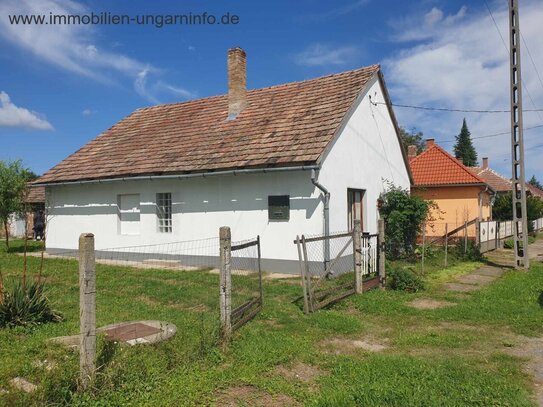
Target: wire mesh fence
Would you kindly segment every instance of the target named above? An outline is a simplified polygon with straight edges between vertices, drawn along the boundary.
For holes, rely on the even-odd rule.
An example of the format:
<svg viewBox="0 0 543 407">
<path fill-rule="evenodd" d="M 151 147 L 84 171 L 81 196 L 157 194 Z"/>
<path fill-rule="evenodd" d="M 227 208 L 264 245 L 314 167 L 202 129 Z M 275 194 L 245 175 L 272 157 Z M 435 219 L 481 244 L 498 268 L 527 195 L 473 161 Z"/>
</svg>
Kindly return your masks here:
<svg viewBox="0 0 543 407">
<path fill-rule="evenodd" d="M 354 226 L 356 231 L 336 233 L 328 235 L 306 236 L 297 237 L 294 243 L 297 245 L 298 250 L 303 291 L 304 309 L 306 313 L 315 311 L 355 293 L 377 287 L 381 284 L 382 280 L 380 272 L 379 261 L 380 252 L 378 235 L 360 232 L 360 223 Z"/>
<path fill-rule="evenodd" d="M 219 251 L 219 237 L 205 239 L 144 245 L 112 247 L 100 247 L 98 240 L 94 254 L 96 273 L 96 323 L 98 334 L 102 333 L 112 340 L 132 344 L 151 342 L 172 334 L 177 330 L 187 350 L 187 357 L 191 357 L 219 339 L 220 324 L 219 277 L 220 262 Z M 235 330 L 255 316 L 262 306 L 262 294 L 260 272 L 260 239 L 255 239 L 234 243 L 234 252 L 231 260 L 232 288 L 232 303 L 235 309 L 250 303 L 235 321 Z M 49 249 L 47 253 L 33 253 L 28 255 L 43 258 L 41 275 L 44 281 L 56 289 L 60 285 L 69 292 L 70 313 L 65 319 L 70 322 L 69 337 L 63 338 L 68 344 L 76 344 L 83 333 L 78 322 L 83 315 L 76 315 L 78 307 L 74 290 L 79 290 L 77 270 L 80 265 L 80 249 L 61 250 Z"/>
<path fill-rule="evenodd" d="M 231 289 L 232 297 L 232 326 L 233 330 L 237 329 L 253 317 L 259 312 L 263 305 L 262 274 L 260 264 L 260 238 L 232 243 L 231 248 L 232 253 L 231 262 L 232 285 Z"/>
</svg>

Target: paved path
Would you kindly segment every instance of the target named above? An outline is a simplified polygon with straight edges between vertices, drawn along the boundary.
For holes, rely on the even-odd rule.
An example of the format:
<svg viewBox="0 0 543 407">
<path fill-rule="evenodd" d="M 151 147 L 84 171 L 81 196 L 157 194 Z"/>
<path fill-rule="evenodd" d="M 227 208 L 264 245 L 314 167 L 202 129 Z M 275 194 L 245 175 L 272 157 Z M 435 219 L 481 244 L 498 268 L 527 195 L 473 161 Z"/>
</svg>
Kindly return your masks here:
<svg viewBox="0 0 543 407">
<path fill-rule="evenodd" d="M 450 291 L 463 292 L 471 292 L 479 289 L 493 282 L 500 277 L 504 273 L 504 269 L 501 267 L 486 265 L 468 274 L 460 276 L 452 282 L 444 284 L 444 288 Z"/>
</svg>

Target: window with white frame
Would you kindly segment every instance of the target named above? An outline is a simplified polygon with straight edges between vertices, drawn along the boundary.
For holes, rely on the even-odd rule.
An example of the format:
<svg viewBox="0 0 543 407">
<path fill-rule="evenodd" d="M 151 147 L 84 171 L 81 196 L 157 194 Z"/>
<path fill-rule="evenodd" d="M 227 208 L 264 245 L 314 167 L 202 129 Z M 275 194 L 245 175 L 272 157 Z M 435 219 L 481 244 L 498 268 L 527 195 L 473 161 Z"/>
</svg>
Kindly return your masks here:
<svg viewBox="0 0 543 407">
<path fill-rule="evenodd" d="M 157 193 L 156 200 L 157 213 L 158 231 L 160 233 L 172 233 L 172 204 L 171 193 Z"/>
</svg>

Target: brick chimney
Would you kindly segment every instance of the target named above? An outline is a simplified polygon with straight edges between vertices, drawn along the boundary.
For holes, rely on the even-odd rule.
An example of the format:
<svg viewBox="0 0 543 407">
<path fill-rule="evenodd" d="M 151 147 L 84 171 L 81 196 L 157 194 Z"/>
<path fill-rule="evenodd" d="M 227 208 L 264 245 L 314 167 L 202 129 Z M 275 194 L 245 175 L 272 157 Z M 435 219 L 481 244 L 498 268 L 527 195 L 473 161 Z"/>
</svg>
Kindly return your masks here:
<svg viewBox="0 0 543 407">
<path fill-rule="evenodd" d="M 239 47 L 228 49 L 228 120 L 234 120 L 247 105 L 246 72 L 246 54 L 244 50 Z"/>
<path fill-rule="evenodd" d="M 483 169 L 487 169 L 488 167 L 488 157 L 483 157 L 482 160 L 482 167 Z"/>
<path fill-rule="evenodd" d="M 417 146 L 415 145 L 409 145 L 408 148 L 408 159 L 410 160 L 416 157 L 417 155 Z"/>
<path fill-rule="evenodd" d="M 432 147 L 435 143 L 435 139 L 431 138 L 426 140 L 426 149 L 428 149 Z"/>
</svg>

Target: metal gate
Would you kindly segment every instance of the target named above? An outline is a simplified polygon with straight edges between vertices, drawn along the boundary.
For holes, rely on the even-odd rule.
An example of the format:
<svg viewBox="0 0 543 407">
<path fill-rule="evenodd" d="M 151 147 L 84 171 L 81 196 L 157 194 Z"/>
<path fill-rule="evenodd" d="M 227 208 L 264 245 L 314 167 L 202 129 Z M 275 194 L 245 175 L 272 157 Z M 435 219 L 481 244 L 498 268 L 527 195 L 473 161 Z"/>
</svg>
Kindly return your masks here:
<svg viewBox="0 0 543 407">
<path fill-rule="evenodd" d="M 263 300 L 260 236 L 255 239 L 239 243 L 232 244 L 231 249 L 232 291 L 232 309 L 231 318 L 232 330 L 235 330 L 242 326 L 256 316 L 262 308 Z"/>
<path fill-rule="evenodd" d="M 340 233 L 307 237 L 304 235 L 298 236 L 294 242 L 297 246 L 303 291 L 304 313 L 310 313 L 354 294 L 384 285 L 384 270 L 379 273 L 379 255 L 384 256 L 377 234 L 360 233 L 358 224 L 353 232 Z"/>
</svg>

